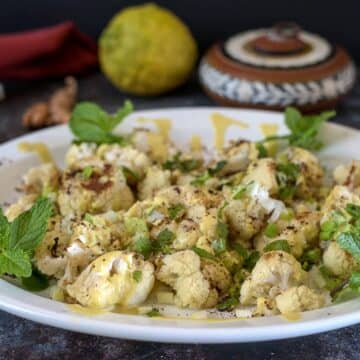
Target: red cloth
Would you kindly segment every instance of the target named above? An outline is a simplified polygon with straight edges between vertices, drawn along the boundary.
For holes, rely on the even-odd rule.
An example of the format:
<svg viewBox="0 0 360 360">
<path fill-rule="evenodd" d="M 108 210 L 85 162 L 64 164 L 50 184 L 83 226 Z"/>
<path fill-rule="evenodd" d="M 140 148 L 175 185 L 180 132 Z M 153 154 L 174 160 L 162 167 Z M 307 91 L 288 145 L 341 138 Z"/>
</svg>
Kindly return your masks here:
<svg viewBox="0 0 360 360">
<path fill-rule="evenodd" d="M 97 47 L 95 42 L 89 37 L 78 30 L 74 23 L 70 22 L 66 22 L 46 28 L 19 33 L 0 35 L 0 80 L 38 79 L 47 77 L 71 75 L 86 72 L 97 65 Z"/>
</svg>

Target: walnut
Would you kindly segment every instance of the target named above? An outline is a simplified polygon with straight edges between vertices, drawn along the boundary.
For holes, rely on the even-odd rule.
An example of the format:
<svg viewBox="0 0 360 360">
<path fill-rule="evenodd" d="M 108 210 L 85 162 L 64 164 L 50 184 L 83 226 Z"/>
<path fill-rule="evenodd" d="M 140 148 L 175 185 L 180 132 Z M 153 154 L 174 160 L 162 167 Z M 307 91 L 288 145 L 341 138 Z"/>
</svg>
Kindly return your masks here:
<svg viewBox="0 0 360 360">
<path fill-rule="evenodd" d="M 75 78 L 71 77 L 67 77 L 65 80 L 65 86 L 62 88 L 55 91 L 47 102 L 39 102 L 34 104 L 29 108 L 26 111 L 23 116 L 22 121 L 23 126 L 30 128 L 39 128 L 52 125 L 67 123 L 70 118 L 72 110 L 75 104 L 78 88 Z"/>
</svg>

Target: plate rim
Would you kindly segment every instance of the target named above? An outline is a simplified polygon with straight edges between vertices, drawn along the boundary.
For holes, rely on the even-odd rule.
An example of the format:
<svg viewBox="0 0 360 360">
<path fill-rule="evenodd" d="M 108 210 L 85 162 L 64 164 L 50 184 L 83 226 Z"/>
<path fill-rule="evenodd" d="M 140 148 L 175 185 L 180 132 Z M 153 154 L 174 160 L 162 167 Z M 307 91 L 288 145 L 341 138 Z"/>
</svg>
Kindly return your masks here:
<svg viewBox="0 0 360 360">
<path fill-rule="evenodd" d="M 101 320 L 96 320 L 96 316 L 87 317 L 75 313 L 65 312 L 58 314 L 52 310 L 27 303 L 21 300 L 21 294 L 15 298 L 2 291 L 8 286 L 24 293 L 24 298 L 29 296 L 42 299 L 60 305 L 65 309 L 66 304 L 43 298 L 38 295 L 19 288 L 5 280 L 0 279 L 0 309 L 15 315 L 44 324 L 72 331 L 97 335 L 137 340 L 179 343 L 233 343 L 263 341 L 290 338 L 318 333 L 360 323 L 360 310 L 343 314 L 333 315 L 329 318 L 325 317 L 306 321 L 288 322 L 281 324 L 246 327 L 224 327 L 220 326 L 210 327 L 205 326 L 201 327 L 153 327 L 151 323 L 168 320 L 149 319 L 149 325 L 127 324 L 122 328 L 121 323 Z M 137 114 L 150 116 L 154 113 L 162 112 L 166 113 L 183 111 L 188 112 L 225 112 L 230 111 L 251 113 L 255 115 L 264 116 L 272 115 L 281 116 L 282 112 L 274 111 L 229 107 L 203 106 L 181 106 L 179 107 L 169 107 L 150 109 L 139 109 L 130 114 L 135 117 Z M 25 134 L 1 143 L 0 148 L 11 147 L 22 141 L 36 139 L 49 133 L 54 134 L 57 129 L 64 129 L 69 127 L 64 124 Z M 360 130 L 347 125 L 340 124 L 336 122 L 328 122 L 325 126 L 346 130 L 360 134 Z M 219 337 L 219 331 L 223 331 L 227 333 Z M 305 312 L 309 315 L 318 310 Z M 116 326 L 116 334 L 113 333 Z M 240 319 L 232 321 L 243 321 Z"/>
</svg>

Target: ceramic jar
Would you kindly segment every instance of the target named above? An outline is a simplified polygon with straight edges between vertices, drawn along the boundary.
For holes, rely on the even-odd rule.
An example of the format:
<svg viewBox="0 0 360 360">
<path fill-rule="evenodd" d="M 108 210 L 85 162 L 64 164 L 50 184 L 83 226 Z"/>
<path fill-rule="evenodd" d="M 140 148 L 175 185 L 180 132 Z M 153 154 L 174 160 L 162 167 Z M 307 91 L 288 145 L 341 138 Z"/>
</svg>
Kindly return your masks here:
<svg viewBox="0 0 360 360">
<path fill-rule="evenodd" d="M 210 48 L 201 61 L 199 69 L 200 82 L 207 93 L 217 102 L 224 105 L 280 110 L 288 106 L 294 106 L 305 112 L 309 112 L 327 108 L 333 108 L 336 104 L 352 87 L 355 81 L 356 73 L 354 63 L 345 49 L 340 46 L 330 44 L 327 40 L 317 35 L 303 31 L 294 23 L 280 23 L 269 29 L 260 29 L 243 32 L 229 38 L 223 43 L 216 43 Z"/>
</svg>

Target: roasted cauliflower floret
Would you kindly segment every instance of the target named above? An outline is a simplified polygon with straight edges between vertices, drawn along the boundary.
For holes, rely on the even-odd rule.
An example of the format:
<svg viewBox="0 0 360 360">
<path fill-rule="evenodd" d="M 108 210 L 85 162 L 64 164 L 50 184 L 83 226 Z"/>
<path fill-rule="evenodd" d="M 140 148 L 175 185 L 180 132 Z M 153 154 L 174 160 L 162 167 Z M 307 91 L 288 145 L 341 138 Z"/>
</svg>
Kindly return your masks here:
<svg viewBox="0 0 360 360">
<path fill-rule="evenodd" d="M 340 247 L 340 245 L 334 241 L 331 241 L 328 246 L 325 250 L 323 254 L 323 261 L 325 266 L 335 275 L 344 278 L 350 276 L 353 271 L 360 270 L 360 261 L 356 260 L 350 253 Z"/>
<path fill-rule="evenodd" d="M 246 170 L 250 162 L 256 160 L 258 151 L 256 149 L 255 143 L 249 141 L 243 140 L 239 140 L 239 141 L 232 143 L 229 147 L 224 149 L 223 153 L 219 155 L 227 161 L 224 167 L 221 171 L 221 175 L 230 174 Z"/>
<path fill-rule="evenodd" d="M 67 226 L 67 219 L 61 219 L 60 216 L 50 219 L 49 228 L 43 240 L 35 251 L 34 260 L 36 267 L 43 273 L 49 276 L 53 276 L 58 279 L 62 277 L 64 274 L 67 262 L 66 254 L 66 250 L 70 242 L 71 236 L 71 226 Z"/>
<path fill-rule="evenodd" d="M 320 165 L 318 160 L 315 155 L 308 151 L 304 149 L 296 147 L 290 147 L 285 153 L 287 160 L 291 163 L 296 164 L 299 168 L 300 173 L 297 178 L 296 189 L 296 195 L 304 198 L 312 196 L 317 194 L 319 188 L 322 184 L 324 175 L 323 170 Z"/>
<path fill-rule="evenodd" d="M 138 196 L 140 200 L 144 200 L 144 199 L 153 197 L 156 193 L 162 189 L 166 188 L 170 186 L 170 171 L 166 170 L 162 170 L 162 169 L 156 166 L 152 166 L 147 169 L 145 177 L 138 185 Z"/>
<path fill-rule="evenodd" d="M 71 213 L 79 215 L 87 213 L 98 213 L 110 210 L 128 209 L 134 203 L 134 197 L 130 189 L 126 184 L 126 180 L 121 170 L 115 168 L 109 164 L 102 163 L 97 166 L 87 166 L 81 169 L 72 170 L 68 170 L 64 172 L 58 196 L 58 202 L 61 214 L 65 215 Z"/>
<path fill-rule="evenodd" d="M 232 232 L 238 235 L 239 238 L 245 241 L 247 241 L 260 232 L 264 225 L 267 219 L 267 212 L 259 202 L 246 199 L 242 199 L 238 200 L 231 200 L 224 210 L 224 215 L 227 221 Z"/>
<path fill-rule="evenodd" d="M 190 248 L 195 245 L 200 236 L 200 231 L 197 223 L 190 219 L 183 219 L 178 225 L 175 233 L 176 237 L 172 245 L 174 249 L 178 250 L 182 250 L 188 248 Z"/>
<path fill-rule="evenodd" d="M 272 195 L 277 194 L 278 190 L 278 185 L 276 177 L 276 163 L 274 159 L 270 158 L 264 158 L 251 162 L 246 172 L 246 174 L 242 181 L 243 184 L 248 184 L 252 182 L 258 183 L 262 186 Z"/>
<path fill-rule="evenodd" d="M 240 291 L 240 302 L 244 305 L 249 305 L 256 304 L 256 299 L 262 297 L 274 299 L 278 295 L 290 288 L 294 286 L 299 286 L 304 284 L 307 280 L 307 276 L 306 271 L 302 270 L 301 265 L 292 255 L 282 251 L 273 251 L 263 254 L 256 264 L 250 276 L 244 282 Z"/>
<path fill-rule="evenodd" d="M 332 190 L 325 200 L 321 210 L 322 215 L 321 224 L 330 219 L 334 210 L 344 209 L 348 203 L 352 203 L 350 204 L 360 205 L 360 197 L 350 191 L 347 187 L 343 186 L 337 185 Z"/>
<path fill-rule="evenodd" d="M 24 191 L 28 193 L 32 193 L 39 194 L 45 193 L 54 192 L 58 189 L 60 176 L 60 172 L 56 166 L 52 163 L 47 163 L 32 168 L 24 175 L 23 179 L 23 183 Z"/>
<path fill-rule="evenodd" d="M 107 308 L 116 305 L 127 306 L 129 307 L 138 305 L 144 302 L 148 296 L 154 284 L 154 268 L 151 263 L 142 259 L 138 254 L 124 251 L 113 251 L 105 254 L 99 257 L 90 264 L 80 275 L 73 284 L 67 286 L 66 289 L 69 295 L 74 298 L 77 302 L 84 306 L 95 308 Z"/>
<path fill-rule="evenodd" d="M 74 166 L 77 167 L 78 162 L 95 157 L 96 153 L 97 145 L 93 143 L 83 143 L 79 144 L 75 144 L 71 145 L 65 156 L 65 162 L 68 167 L 71 168 Z"/>
<path fill-rule="evenodd" d="M 333 173 L 333 177 L 336 184 L 346 186 L 353 190 L 359 187 L 360 185 L 360 162 L 355 160 L 353 160 L 350 164 L 344 165 L 340 165 L 335 168 Z"/>
<path fill-rule="evenodd" d="M 24 212 L 28 210 L 32 207 L 38 196 L 38 195 L 33 193 L 31 194 L 25 195 L 21 197 L 14 203 L 7 207 L 5 211 L 5 215 L 11 223 L 17 216 Z"/>
<path fill-rule="evenodd" d="M 282 314 L 289 314 L 312 310 L 320 308 L 324 306 L 326 302 L 326 298 L 324 293 L 320 293 L 309 288 L 307 286 L 301 285 L 302 286 L 292 287 L 277 296 L 275 300 L 277 307 Z"/>
<path fill-rule="evenodd" d="M 296 257 L 300 257 L 305 249 L 316 244 L 320 229 L 320 212 L 305 212 L 297 215 L 297 217 L 290 221 L 288 225 L 281 230 L 277 236 L 270 238 L 262 234 L 255 239 L 255 246 L 257 250 L 262 251 L 265 246 L 270 243 L 277 240 L 286 240 L 290 246 L 292 254 Z"/>
<path fill-rule="evenodd" d="M 165 255 L 162 259 L 156 274 L 157 279 L 172 287 L 175 292 L 175 296 L 174 300 L 176 305 L 182 307 L 187 307 L 195 309 L 210 307 L 216 304 L 218 297 L 216 289 L 211 289 L 210 283 L 205 277 L 201 271 L 201 262 L 199 256 L 190 250 L 185 250 L 169 255 Z"/>
<path fill-rule="evenodd" d="M 225 266 L 220 263 L 209 260 L 203 260 L 201 266 L 201 270 L 204 277 L 209 281 L 211 286 L 217 290 L 219 294 L 223 294 L 227 291 L 231 284 L 231 277 L 229 272 Z"/>
<path fill-rule="evenodd" d="M 123 147 L 117 144 L 113 144 L 109 145 L 106 144 L 99 147 L 96 154 L 106 162 L 120 168 L 123 167 L 130 169 L 134 173 L 141 179 L 144 175 L 147 168 L 151 166 L 151 162 L 147 155 L 133 147 L 129 146 Z"/>
</svg>

